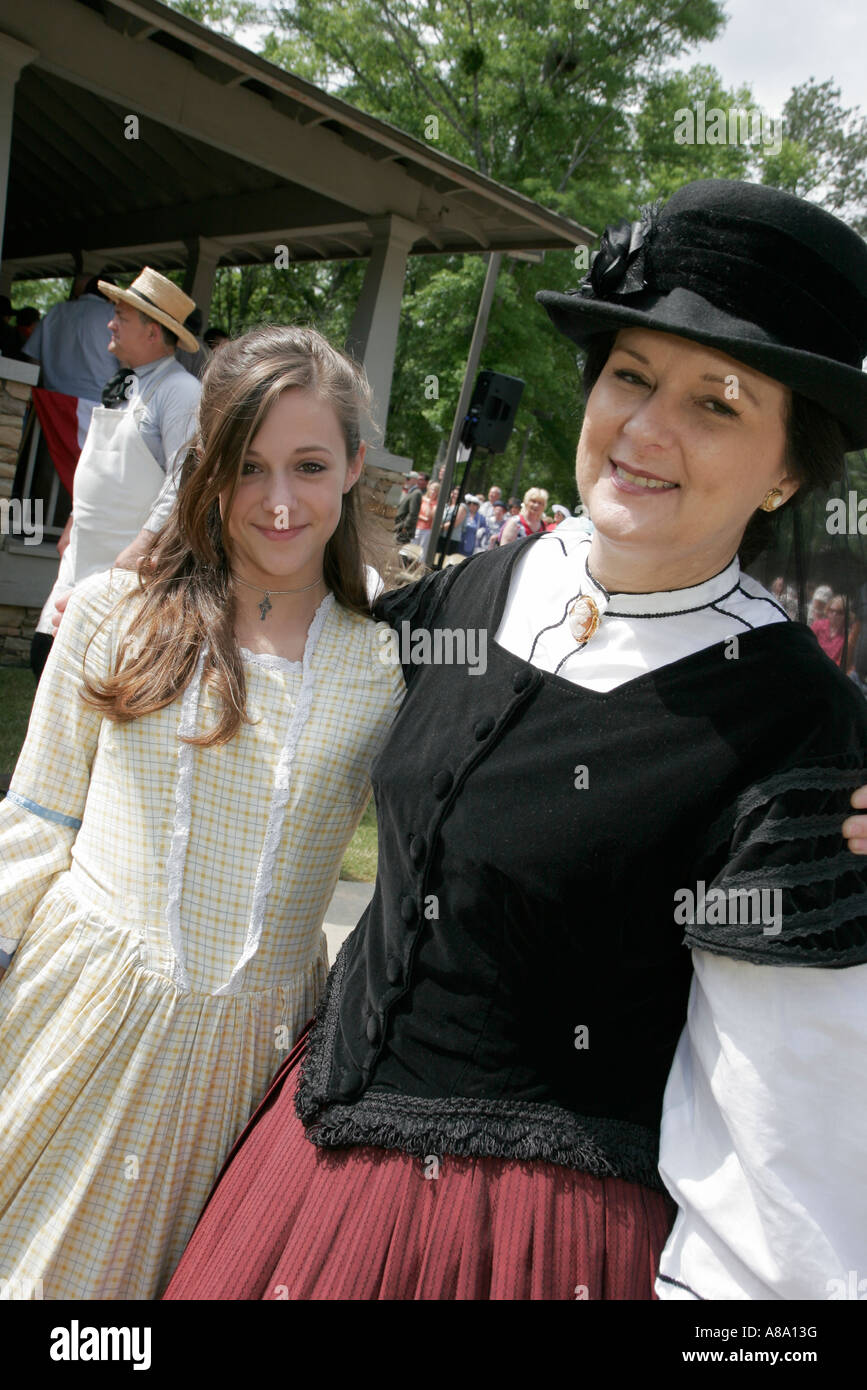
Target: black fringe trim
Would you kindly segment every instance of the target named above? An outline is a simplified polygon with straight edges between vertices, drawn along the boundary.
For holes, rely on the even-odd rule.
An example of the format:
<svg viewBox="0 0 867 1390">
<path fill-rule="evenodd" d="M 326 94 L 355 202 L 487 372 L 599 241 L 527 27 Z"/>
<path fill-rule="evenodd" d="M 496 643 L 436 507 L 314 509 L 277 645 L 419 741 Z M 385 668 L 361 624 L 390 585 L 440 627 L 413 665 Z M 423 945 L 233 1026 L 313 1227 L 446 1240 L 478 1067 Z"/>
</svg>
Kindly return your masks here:
<svg viewBox="0 0 867 1390">
<path fill-rule="evenodd" d="M 465 1098 L 431 1098 L 410 1096 L 370 1087 L 356 1104 L 328 1104 L 307 1125 L 308 1139 L 319 1147 L 370 1145 L 418 1156 L 488 1157 L 516 1161 L 534 1160 L 558 1164 L 600 1177 L 618 1177 L 658 1190 L 665 1191 L 657 1169 L 658 1137 L 653 1131 L 632 1123 L 604 1117 L 583 1117 L 555 1106 L 523 1102 Z"/>
</svg>

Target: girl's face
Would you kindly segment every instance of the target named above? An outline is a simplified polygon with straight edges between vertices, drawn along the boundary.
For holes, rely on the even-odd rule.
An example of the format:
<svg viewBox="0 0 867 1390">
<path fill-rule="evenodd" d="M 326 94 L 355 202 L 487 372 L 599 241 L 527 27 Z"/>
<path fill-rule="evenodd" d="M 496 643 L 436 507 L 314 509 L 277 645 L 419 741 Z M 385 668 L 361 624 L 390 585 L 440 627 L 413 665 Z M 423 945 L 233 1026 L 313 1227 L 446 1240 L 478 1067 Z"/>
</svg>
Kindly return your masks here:
<svg viewBox="0 0 867 1390">
<path fill-rule="evenodd" d="M 772 487 L 780 488 L 785 502 L 798 487 L 785 469 L 787 387 L 717 351 L 675 335 L 632 328 L 619 331 L 613 349 L 590 395 L 578 447 L 576 477 L 596 529 L 592 559 L 637 580 L 646 580 L 648 590 L 682 587 L 699 582 L 724 568 L 737 552 L 747 523 Z"/>
<path fill-rule="evenodd" d="M 270 410 L 250 444 L 244 459 L 227 523 L 233 571 L 262 588 L 303 586 L 321 577 L 325 547 L 339 524 L 343 498 L 360 476 L 366 447 L 362 443 L 354 459 L 348 459 L 344 435 L 333 407 L 314 392 L 293 387 L 282 394 Z M 228 490 L 220 498 L 221 516 L 228 504 Z"/>
<path fill-rule="evenodd" d="M 523 505 L 524 511 L 529 521 L 536 521 L 540 519 L 543 513 L 544 507 L 544 499 L 538 495 L 532 495 L 525 497 Z"/>
</svg>

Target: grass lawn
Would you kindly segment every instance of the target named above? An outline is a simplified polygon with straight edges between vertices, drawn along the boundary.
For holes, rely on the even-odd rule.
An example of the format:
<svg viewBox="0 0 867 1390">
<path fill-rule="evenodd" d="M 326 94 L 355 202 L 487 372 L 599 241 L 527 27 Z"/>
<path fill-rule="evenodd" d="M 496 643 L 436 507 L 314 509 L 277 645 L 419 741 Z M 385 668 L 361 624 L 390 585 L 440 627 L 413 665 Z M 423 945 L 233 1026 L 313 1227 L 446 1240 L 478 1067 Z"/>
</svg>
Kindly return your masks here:
<svg viewBox="0 0 867 1390">
<path fill-rule="evenodd" d="M 36 682 L 30 669 L 0 667 L 0 782 L 4 791 L 12 774 L 25 736 Z M 339 877 L 352 881 L 374 881 L 376 873 L 377 853 L 377 831 L 374 805 L 371 800 L 346 852 Z M 57 749 L 56 754 L 62 757 L 62 750 Z"/>
<path fill-rule="evenodd" d="M 340 877 L 345 880 L 360 882 L 374 882 L 376 875 L 378 844 L 378 837 L 375 807 L 372 798 L 364 813 L 361 821 L 347 849 L 341 868 Z"/>
<path fill-rule="evenodd" d="M 0 781 L 5 789 L 16 762 L 26 733 L 31 705 L 36 686 L 35 679 L 30 669 L 0 667 Z"/>
</svg>

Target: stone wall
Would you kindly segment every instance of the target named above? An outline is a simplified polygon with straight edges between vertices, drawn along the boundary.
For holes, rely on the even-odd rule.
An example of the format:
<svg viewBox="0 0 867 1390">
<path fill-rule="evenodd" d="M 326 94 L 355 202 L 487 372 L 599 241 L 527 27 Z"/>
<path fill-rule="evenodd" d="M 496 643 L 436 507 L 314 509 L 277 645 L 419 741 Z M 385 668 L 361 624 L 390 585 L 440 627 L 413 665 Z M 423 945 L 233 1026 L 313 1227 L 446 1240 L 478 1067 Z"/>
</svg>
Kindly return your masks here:
<svg viewBox="0 0 867 1390">
<path fill-rule="evenodd" d="M 15 606 L 0 605 L 0 666 L 29 666 L 29 655 L 32 636 L 41 611 L 40 607 L 30 608 Z"/>
<path fill-rule="evenodd" d="M 30 385 L 4 378 L 0 370 L 0 498 L 10 498 L 15 474 L 25 411 L 30 399 Z M 0 666 L 29 666 L 30 641 L 41 611 L 39 607 L 0 605 Z"/>
<path fill-rule="evenodd" d="M 385 469 L 366 463 L 362 477 L 362 482 L 365 492 L 365 501 L 368 508 L 373 514 L 387 521 L 393 520 L 396 510 L 397 503 L 390 504 L 389 496 L 395 492 L 403 481 L 403 476 L 389 469 Z M 399 501 L 400 494 L 398 489 L 397 496 Z"/>
<path fill-rule="evenodd" d="M 25 411 L 30 398 L 30 387 L 19 382 L 3 379 L 0 372 L 0 497 L 10 497 L 15 473 Z"/>
</svg>

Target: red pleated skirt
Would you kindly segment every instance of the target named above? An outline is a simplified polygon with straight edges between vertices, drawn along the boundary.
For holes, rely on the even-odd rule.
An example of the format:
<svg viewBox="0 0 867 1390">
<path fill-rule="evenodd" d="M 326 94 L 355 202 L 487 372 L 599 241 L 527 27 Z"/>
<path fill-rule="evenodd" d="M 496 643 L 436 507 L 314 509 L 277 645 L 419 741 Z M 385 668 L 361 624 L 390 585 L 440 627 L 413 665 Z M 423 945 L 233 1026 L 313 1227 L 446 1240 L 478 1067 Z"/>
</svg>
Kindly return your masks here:
<svg viewBox="0 0 867 1390">
<path fill-rule="evenodd" d="M 295 1112 L 294 1099 L 306 1032 L 277 1074 L 268 1093 L 234 1146 L 163 1298 L 170 1300 L 651 1300 L 659 1259 L 677 1208 L 665 1194 L 619 1178 L 598 1178 L 549 1162 L 437 1156 L 425 1160 L 379 1147 L 324 1149 L 313 1146 Z"/>
</svg>

